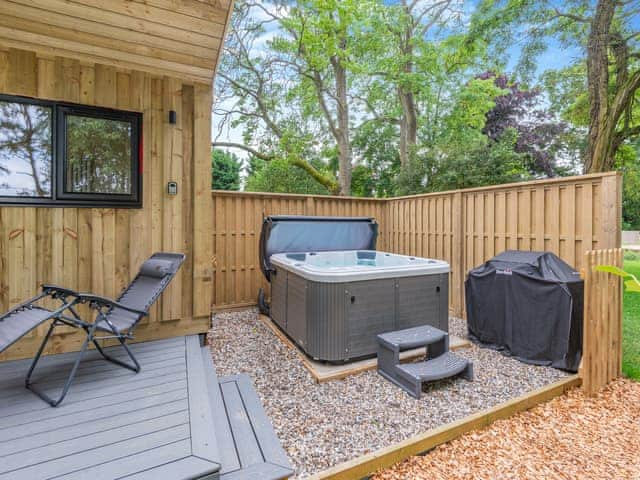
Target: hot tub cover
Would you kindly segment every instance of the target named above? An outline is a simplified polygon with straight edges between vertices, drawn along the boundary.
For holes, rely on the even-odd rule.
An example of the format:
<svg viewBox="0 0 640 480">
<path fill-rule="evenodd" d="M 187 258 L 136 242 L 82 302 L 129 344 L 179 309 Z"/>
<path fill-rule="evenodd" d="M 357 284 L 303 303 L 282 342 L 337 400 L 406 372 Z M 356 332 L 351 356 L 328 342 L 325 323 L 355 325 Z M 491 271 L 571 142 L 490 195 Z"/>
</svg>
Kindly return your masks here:
<svg viewBox="0 0 640 480">
<path fill-rule="evenodd" d="M 468 329 L 472 339 L 483 344 L 499 349 L 528 363 L 550 366 L 576 372 L 579 366 L 582 346 L 583 284 L 578 272 L 551 252 L 506 251 L 469 272 L 465 285 Z"/>
<path fill-rule="evenodd" d="M 317 216 L 266 216 L 263 222 L 260 238 L 260 267 L 265 276 L 269 281 L 272 270 L 270 259 L 272 255 L 280 253 L 290 253 L 353 250 L 375 250 L 378 231 L 378 225 L 374 218 L 366 217 L 339 217 Z"/>
</svg>

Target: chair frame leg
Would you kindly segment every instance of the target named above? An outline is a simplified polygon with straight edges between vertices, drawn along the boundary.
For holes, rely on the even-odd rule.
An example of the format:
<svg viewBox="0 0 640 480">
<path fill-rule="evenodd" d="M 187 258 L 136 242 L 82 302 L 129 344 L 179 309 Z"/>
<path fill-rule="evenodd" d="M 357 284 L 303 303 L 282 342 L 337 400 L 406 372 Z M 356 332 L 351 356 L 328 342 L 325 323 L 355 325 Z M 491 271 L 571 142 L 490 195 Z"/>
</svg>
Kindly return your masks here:
<svg viewBox="0 0 640 480">
<path fill-rule="evenodd" d="M 57 319 L 54 319 L 31 365 L 25 380 L 25 387 L 30 390 L 53 407 L 57 407 L 63 400 L 66 396 L 72 384 L 81 361 L 88 347 L 90 341 L 93 341 L 95 330 L 95 324 L 85 330 L 87 334 L 80 350 L 76 355 L 76 359 L 72 367 L 69 375 L 58 398 L 54 399 L 35 386 L 31 381 L 31 377 L 41 357 L 42 353 L 52 334 L 55 327 L 59 324 Z"/>
<path fill-rule="evenodd" d="M 133 363 L 133 364 L 128 363 L 113 357 L 107 354 L 99 344 L 96 338 L 92 338 L 92 341 L 97 350 L 104 359 L 110 362 L 135 372 L 136 373 L 140 373 L 141 367 L 139 363 L 126 343 L 126 339 L 118 334 L 117 339 Z"/>
<path fill-rule="evenodd" d="M 141 371 L 141 366 L 126 343 L 127 339 L 131 336 L 132 332 L 131 329 L 128 334 L 124 334 L 120 333 L 104 314 L 102 310 L 99 310 L 97 315 L 96 324 L 102 322 L 106 324 L 111 331 L 112 336 L 109 337 L 117 339 L 120 344 L 126 352 L 132 363 L 126 362 L 113 357 L 107 354 L 99 344 L 98 339 L 92 337 L 92 341 L 97 350 L 104 359 L 112 363 L 137 373 Z"/>
</svg>

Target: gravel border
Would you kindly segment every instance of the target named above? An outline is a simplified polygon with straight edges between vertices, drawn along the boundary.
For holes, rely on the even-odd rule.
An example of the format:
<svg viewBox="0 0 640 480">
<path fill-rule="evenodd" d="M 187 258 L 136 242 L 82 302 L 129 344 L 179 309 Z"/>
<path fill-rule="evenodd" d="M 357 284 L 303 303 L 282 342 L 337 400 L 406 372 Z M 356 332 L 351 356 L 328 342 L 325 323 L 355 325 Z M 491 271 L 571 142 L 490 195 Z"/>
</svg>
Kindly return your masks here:
<svg viewBox="0 0 640 480">
<path fill-rule="evenodd" d="M 489 349 L 481 349 L 474 345 L 455 352 L 474 361 L 475 380 L 471 382 L 459 379 L 441 381 L 427 386 L 421 400 L 414 399 L 373 371 L 364 372 L 346 379 L 317 384 L 303 365 L 296 352 L 286 346 L 259 319 L 256 309 L 215 314 L 209 337 L 213 357 L 219 376 L 245 372 L 250 376 L 276 431 L 296 470 L 296 478 L 303 478 L 340 463 L 388 446 L 430 429 L 462 418 L 563 378 L 567 373 L 551 368 L 528 365 Z M 449 321 L 451 333 L 466 338 L 466 321 L 453 318 Z"/>
</svg>

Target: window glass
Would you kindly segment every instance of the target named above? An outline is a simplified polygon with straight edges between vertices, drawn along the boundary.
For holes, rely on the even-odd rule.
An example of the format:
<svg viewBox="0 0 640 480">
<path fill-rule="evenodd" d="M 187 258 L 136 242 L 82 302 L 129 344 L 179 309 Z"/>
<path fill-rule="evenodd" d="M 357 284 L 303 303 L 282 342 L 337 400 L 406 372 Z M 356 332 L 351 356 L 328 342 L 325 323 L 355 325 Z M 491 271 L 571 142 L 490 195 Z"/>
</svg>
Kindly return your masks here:
<svg viewBox="0 0 640 480">
<path fill-rule="evenodd" d="M 132 122 L 125 121 L 68 114 L 65 117 L 66 126 L 65 133 L 65 158 L 64 162 L 65 176 L 65 193 L 126 194 L 130 194 L 132 190 L 132 181 L 131 177 L 132 169 Z"/>
<path fill-rule="evenodd" d="M 0 101 L 0 196 L 46 198 L 51 196 L 51 180 L 53 159 L 52 150 L 52 109 L 49 107 L 25 103 L 4 101 Z"/>
</svg>

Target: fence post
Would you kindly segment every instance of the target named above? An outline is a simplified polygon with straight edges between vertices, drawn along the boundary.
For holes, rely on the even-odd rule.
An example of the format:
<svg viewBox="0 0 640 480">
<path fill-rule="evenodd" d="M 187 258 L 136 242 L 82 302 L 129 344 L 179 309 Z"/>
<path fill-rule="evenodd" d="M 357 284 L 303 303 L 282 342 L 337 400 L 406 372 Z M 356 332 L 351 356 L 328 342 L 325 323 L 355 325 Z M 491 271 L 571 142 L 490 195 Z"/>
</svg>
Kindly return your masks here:
<svg viewBox="0 0 640 480">
<path fill-rule="evenodd" d="M 453 194 L 452 205 L 452 253 L 451 257 L 452 293 L 452 302 L 451 309 L 454 316 L 464 317 L 465 309 L 464 287 L 465 273 L 465 258 L 464 254 L 465 236 L 464 228 L 465 224 L 464 215 L 464 205 L 462 192 L 458 191 Z"/>
<path fill-rule="evenodd" d="M 622 176 L 619 174 L 606 176 L 602 178 L 602 200 L 600 208 L 601 227 L 601 231 L 598 237 L 598 249 L 605 249 L 618 248 L 621 244 L 621 217 L 622 195 Z"/>
</svg>

